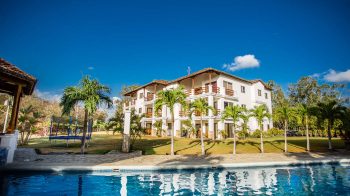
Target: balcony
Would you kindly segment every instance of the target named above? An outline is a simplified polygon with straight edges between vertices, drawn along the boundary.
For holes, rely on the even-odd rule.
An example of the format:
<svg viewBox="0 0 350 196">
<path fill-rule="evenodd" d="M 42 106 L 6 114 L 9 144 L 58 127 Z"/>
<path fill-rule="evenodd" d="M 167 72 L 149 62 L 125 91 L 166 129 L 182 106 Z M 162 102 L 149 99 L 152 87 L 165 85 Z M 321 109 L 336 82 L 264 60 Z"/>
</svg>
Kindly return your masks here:
<svg viewBox="0 0 350 196">
<path fill-rule="evenodd" d="M 145 97 L 145 101 L 152 101 L 154 98 L 154 94 L 149 94 Z"/>
<path fill-rule="evenodd" d="M 152 118 L 153 114 L 152 112 L 148 112 L 145 114 L 146 118 Z"/>
<path fill-rule="evenodd" d="M 194 95 L 199 95 L 203 93 L 204 92 L 203 87 L 197 87 L 199 88 L 195 88 L 194 91 Z"/>
<path fill-rule="evenodd" d="M 221 113 L 220 109 L 215 109 L 214 117 L 215 116 L 220 116 L 221 114 Z"/>
<path fill-rule="evenodd" d="M 234 91 L 231 89 L 227 89 L 226 87 L 225 91 L 225 95 L 230 96 L 234 96 Z"/>
<path fill-rule="evenodd" d="M 190 114 L 186 111 L 179 111 L 179 116 L 181 117 L 185 117 L 189 115 Z"/>
</svg>

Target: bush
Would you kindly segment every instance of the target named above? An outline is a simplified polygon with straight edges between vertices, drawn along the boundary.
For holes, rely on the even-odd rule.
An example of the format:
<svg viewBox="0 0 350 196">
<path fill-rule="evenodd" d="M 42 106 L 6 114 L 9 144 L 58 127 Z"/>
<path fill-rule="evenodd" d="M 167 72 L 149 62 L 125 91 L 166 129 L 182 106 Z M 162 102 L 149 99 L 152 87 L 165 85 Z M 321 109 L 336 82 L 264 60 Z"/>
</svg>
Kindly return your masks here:
<svg viewBox="0 0 350 196">
<path fill-rule="evenodd" d="M 243 138 L 244 139 L 249 136 L 249 134 L 246 130 L 242 130 L 242 131 L 237 132 L 239 138 Z"/>
<path fill-rule="evenodd" d="M 256 138 L 260 138 L 260 133 L 262 132 L 258 129 L 255 130 L 255 131 L 250 134 L 250 137 Z M 264 136 L 264 133 L 263 134 Z"/>
<path fill-rule="evenodd" d="M 272 128 L 268 130 L 266 134 L 267 134 L 267 136 L 271 137 L 276 136 L 280 136 L 284 135 L 284 131 L 276 128 Z"/>
</svg>

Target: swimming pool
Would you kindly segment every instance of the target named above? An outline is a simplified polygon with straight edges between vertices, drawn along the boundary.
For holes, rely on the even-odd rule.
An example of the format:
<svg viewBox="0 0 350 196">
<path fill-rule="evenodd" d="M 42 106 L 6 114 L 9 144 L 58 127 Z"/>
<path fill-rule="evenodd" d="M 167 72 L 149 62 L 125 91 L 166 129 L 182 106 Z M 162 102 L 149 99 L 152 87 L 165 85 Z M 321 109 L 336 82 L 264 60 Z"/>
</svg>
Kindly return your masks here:
<svg viewBox="0 0 350 196">
<path fill-rule="evenodd" d="M 290 167 L 272 167 L 266 168 L 232 169 L 194 170 L 168 171 L 140 172 L 108 172 L 104 171 L 96 172 L 81 172 L 21 173 L 23 174 L 13 173 L 1 174 L 0 181 L 1 195 L 113 195 L 249 195 L 253 194 L 274 195 L 284 195 L 288 194 L 299 195 L 317 194 L 324 195 L 331 195 L 335 194 L 342 195 L 350 194 L 350 164 L 341 164 L 321 165 Z"/>
</svg>

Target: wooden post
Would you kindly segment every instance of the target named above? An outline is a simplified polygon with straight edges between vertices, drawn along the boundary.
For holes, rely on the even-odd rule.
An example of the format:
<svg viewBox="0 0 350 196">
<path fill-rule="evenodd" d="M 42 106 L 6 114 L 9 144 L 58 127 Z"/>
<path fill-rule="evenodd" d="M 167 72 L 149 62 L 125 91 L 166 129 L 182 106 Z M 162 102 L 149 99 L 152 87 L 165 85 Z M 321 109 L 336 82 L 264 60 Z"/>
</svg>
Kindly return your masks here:
<svg viewBox="0 0 350 196">
<path fill-rule="evenodd" d="M 12 112 L 10 121 L 7 133 L 11 134 L 12 133 L 14 132 L 17 127 L 17 122 L 19 109 L 20 99 L 22 92 L 22 86 L 20 85 L 17 86 L 17 91 L 15 92 L 14 97 L 12 109 Z"/>
</svg>

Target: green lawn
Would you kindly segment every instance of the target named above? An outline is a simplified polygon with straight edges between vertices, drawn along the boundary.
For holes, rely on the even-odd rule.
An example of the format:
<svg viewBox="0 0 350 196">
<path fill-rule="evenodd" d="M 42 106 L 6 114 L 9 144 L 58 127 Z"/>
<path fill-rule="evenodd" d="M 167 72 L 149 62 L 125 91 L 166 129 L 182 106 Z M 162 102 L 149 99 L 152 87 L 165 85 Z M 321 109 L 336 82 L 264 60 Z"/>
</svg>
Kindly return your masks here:
<svg viewBox="0 0 350 196">
<path fill-rule="evenodd" d="M 52 152 L 57 152 L 80 153 L 80 141 L 70 141 L 68 148 L 65 141 L 57 141 L 50 143 L 47 137 L 43 137 L 41 138 L 35 138 L 31 139 L 29 144 L 23 147 L 29 147 L 38 149 L 42 153 L 44 154 Z M 94 133 L 93 138 L 87 150 L 87 153 L 92 154 L 103 154 L 111 150 L 121 150 L 121 135 L 108 135 L 104 133 Z M 170 152 L 170 138 L 161 138 L 148 136 L 144 136 L 141 140 L 136 141 L 134 148 L 136 150 L 142 150 L 144 154 L 166 154 Z M 199 139 L 177 138 L 175 141 L 175 150 L 176 154 L 200 154 L 201 152 Z M 225 154 L 232 153 L 233 143 L 231 139 L 220 141 L 215 141 L 209 140 L 205 141 L 206 154 Z M 260 153 L 260 139 L 256 138 L 250 138 L 245 140 L 239 140 L 237 144 L 237 153 Z M 283 153 L 284 143 L 284 137 L 275 137 L 273 138 L 264 138 L 264 146 L 266 154 L 274 152 L 279 153 Z M 306 142 L 305 137 L 290 137 L 288 140 L 288 148 L 289 152 L 305 152 Z M 311 138 L 311 150 L 319 152 L 327 151 L 328 145 L 326 138 L 320 138 Z M 345 147 L 343 141 L 338 138 L 333 138 L 333 147 L 336 149 L 341 149 Z"/>
</svg>

